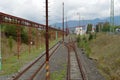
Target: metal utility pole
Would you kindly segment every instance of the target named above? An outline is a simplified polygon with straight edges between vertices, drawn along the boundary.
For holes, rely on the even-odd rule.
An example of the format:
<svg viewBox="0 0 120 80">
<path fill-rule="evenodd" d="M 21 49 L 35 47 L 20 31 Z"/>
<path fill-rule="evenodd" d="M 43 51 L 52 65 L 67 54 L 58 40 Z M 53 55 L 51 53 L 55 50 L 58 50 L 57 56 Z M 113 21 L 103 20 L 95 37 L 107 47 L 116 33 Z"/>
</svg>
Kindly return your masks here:
<svg viewBox="0 0 120 80">
<path fill-rule="evenodd" d="M 63 28 L 63 42 L 64 40 L 64 1 L 63 4 L 63 26 L 62 24 Z"/>
<path fill-rule="evenodd" d="M 1 56 L 1 23 L 0 23 L 0 71 L 2 70 L 2 56 Z M 1 22 L 1 21 L 0 21 Z"/>
<path fill-rule="evenodd" d="M 28 31 L 29 39 L 29 53 L 31 53 L 31 44 L 32 46 L 31 42 L 32 44 L 31 39 L 31 28 L 30 26 Z"/>
<path fill-rule="evenodd" d="M 110 21 L 111 27 L 110 28 L 110 32 L 114 31 L 114 28 L 112 31 L 112 27 L 114 27 L 114 0 L 111 0 L 111 4 L 110 13 Z"/>
<path fill-rule="evenodd" d="M 48 31 L 48 0 L 46 0 L 46 80 L 50 80 L 50 76 L 49 65 L 49 44 Z"/>
<path fill-rule="evenodd" d="M 66 37 L 68 33 L 67 32 L 68 27 L 67 20 L 67 16 L 66 19 Z"/>
<path fill-rule="evenodd" d="M 38 28 L 36 28 L 36 37 L 37 35 L 36 40 L 36 46 L 37 50 L 39 47 L 39 41 L 38 43 L 39 39 L 39 33 L 38 35 L 39 31 L 38 33 Z"/>
<path fill-rule="evenodd" d="M 21 29 L 19 25 L 17 28 L 17 57 L 19 61 L 20 55 L 20 51 L 21 39 Z"/>
</svg>

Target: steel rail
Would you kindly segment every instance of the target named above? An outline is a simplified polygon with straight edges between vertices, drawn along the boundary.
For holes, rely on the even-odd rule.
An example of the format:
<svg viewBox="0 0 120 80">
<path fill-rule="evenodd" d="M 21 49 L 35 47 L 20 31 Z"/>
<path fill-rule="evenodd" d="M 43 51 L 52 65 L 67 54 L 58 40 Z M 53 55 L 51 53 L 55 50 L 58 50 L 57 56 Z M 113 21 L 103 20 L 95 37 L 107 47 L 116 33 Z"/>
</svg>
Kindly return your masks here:
<svg viewBox="0 0 120 80">
<path fill-rule="evenodd" d="M 72 47 L 75 53 L 76 57 L 78 63 L 79 69 L 81 73 L 82 80 L 86 80 L 85 72 L 83 70 L 82 64 L 80 58 L 79 60 L 78 54 L 76 50 L 74 41 L 73 41 L 71 37 L 72 42 L 72 46 L 74 47 Z"/>
<path fill-rule="evenodd" d="M 68 59 L 67 72 L 67 80 L 70 80 L 70 50 L 68 46 L 67 45 L 68 51 Z"/>
<path fill-rule="evenodd" d="M 72 48 L 75 54 L 76 59 L 78 64 L 79 69 L 81 74 L 82 80 L 86 80 L 86 76 L 84 71 L 83 68 L 81 61 L 78 56 L 78 54 L 76 50 L 75 43 L 71 37 L 70 36 L 68 40 L 70 41 L 68 42 L 66 47 L 68 48 L 68 59 L 67 72 L 67 76 L 66 80 L 70 80 L 70 74 L 71 76 L 70 71 L 70 48 Z"/>
<path fill-rule="evenodd" d="M 34 74 L 27 80 L 33 80 L 37 74 L 43 67 L 45 65 L 46 61 L 44 61 L 42 65 L 34 72 L 36 73 L 32 73 Z M 51 58 L 54 53 L 58 48 L 60 45 L 60 44 L 50 53 L 52 54 L 48 57 Z"/>
<path fill-rule="evenodd" d="M 18 80 L 26 71 L 29 70 L 34 64 L 37 63 L 42 57 L 45 56 L 45 53 L 42 54 L 40 57 L 37 58 L 36 60 L 30 64 L 28 67 L 25 68 L 24 70 L 22 70 L 17 76 L 15 76 L 13 80 Z M 57 48 L 55 48 L 55 50 L 51 54 L 53 54 L 55 52 L 55 50 L 57 50 L 58 47 L 60 46 L 60 44 L 57 46 Z M 49 51 L 56 46 L 55 45 L 57 45 L 59 42 L 54 45 L 53 47 L 50 48 Z M 40 67 L 42 66 L 43 67 L 44 65 L 42 64 Z M 50 58 L 52 55 L 50 55 Z M 36 74 L 35 72 L 34 74 Z M 39 68 L 39 69 L 41 69 Z M 39 70 L 40 71 L 40 70 Z M 36 71 L 37 72 L 37 71 Z"/>
<path fill-rule="evenodd" d="M 20 79 L 20 75 L 21 76 L 29 69 L 38 61 L 45 55 L 45 53 L 43 54 L 32 63 L 27 67 L 23 70 L 16 76 L 15 76 L 13 80 L 18 80 L 19 77 Z"/>
</svg>

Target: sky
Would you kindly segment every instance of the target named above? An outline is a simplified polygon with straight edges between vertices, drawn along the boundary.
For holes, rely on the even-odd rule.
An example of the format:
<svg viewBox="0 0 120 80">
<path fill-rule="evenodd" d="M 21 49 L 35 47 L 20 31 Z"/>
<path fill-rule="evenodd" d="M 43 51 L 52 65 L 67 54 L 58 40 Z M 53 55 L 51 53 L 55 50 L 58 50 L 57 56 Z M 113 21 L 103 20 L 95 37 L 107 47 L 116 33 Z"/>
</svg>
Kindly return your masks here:
<svg viewBox="0 0 120 80">
<path fill-rule="evenodd" d="M 79 18 L 79 16 L 77 14 L 79 13 L 81 21 L 82 20 L 88 20 L 92 19 L 101 18 L 101 19 L 107 17 L 111 16 L 110 15 L 110 1 L 112 0 L 48 0 L 49 4 L 49 24 L 57 23 L 58 22 L 62 22 L 62 4 L 64 1 L 65 15 L 65 20 L 67 16 L 67 20 L 78 20 Z M 12 15 L 20 17 L 36 22 L 43 24 L 45 24 L 45 0 L 0 0 L 0 12 L 2 12 Z M 120 15 L 120 0 L 114 0 L 115 8 L 114 12 L 116 16 L 119 15 Z"/>
</svg>

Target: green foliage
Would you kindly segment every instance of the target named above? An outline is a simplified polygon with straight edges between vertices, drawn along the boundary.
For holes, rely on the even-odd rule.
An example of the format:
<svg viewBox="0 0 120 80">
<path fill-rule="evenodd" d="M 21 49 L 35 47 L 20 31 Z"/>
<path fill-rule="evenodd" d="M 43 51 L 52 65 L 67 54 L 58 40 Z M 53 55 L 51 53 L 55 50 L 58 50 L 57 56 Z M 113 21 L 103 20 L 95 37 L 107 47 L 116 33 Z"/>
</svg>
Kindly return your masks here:
<svg viewBox="0 0 120 80">
<path fill-rule="evenodd" d="M 66 64 L 64 64 L 60 65 L 64 67 L 60 70 L 57 70 L 51 73 L 51 80 L 64 80 L 64 79 L 66 75 L 66 66 L 67 68 Z"/>
<path fill-rule="evenodd" d="M 28 42 L 28 36 L 27 29 L 26 31 L 24 27 L 22 27 L 18 26 L 20 27 L 13 25 L 8 24 L 10 25 L 7 24 L 6 24 L 2 25 L 2 26 L 4 30 L 4 32 L 9 39 L 10 35 L 14 40 L 17 40 L 17 33 L 18 27 L 21 33 L 21 34 L 20 37 L 21 35 L 21 40 L 22 42 L 27 44 Z"/>
<path fill-rule="evenodd" d="M 115 26 L 114 29 L 119 28 L 120 28 L 120 26 Z"/>
<path fill-rule="evenodd" d="M 87 36 L 83 36 L 79 37 L 81 36 L 76 37 L 79 39 L 77 40 L 81 40 L 76 42 L 78 42 L 78 47 L 83 48 L 84 48 L 86 52 L 85 53 L 87 56 L 88 58 L 90 56 L 91 50 L 89 46 Z M 80 37 L 80 39 L 78 38 Z"/>
<path fill-rule="evenodd" d="M 89 41 L 93 39 L 93 36 L 91 32 L 89 35 Z"/>
<path fill-rule="evenodd" d="M 100 23 L 97 25 L 96 26 L 96 32 L 101 32 L 101 31 L 105 32 L 109 32 L 110 30 L 110 26 L 109 22 L 104 22 L 106 23 Z"/>
<path fill-rule="evenodd" d="M 85 35 L 84 35 L 82 39 L 84 42 L 87 42 L 87 39 Z"/>
<path fill-rule="evenodd" d="M 89 42 L 89 45 L 91 49 L 92 53 L 90 56 L 91 58 L 96 59 L 97 63 L 97 65 L 101 73 L 105 76 L 106 80 L 120 80 L 120 76 L 119 78 L 120 74 L 120 44 L 119 46 L 120 42 L 120 36 L 118 35 L 109 35 L 105 33 L 97 33 L 97 37 L 96 39 Z"/>
<path fill-rule="evenodd" d="M 12 36 L 9 36 L 8 42 L 10 50 L 11 51 L 12 51 L 13 45 L 13 43 Z"/>
<path fill-rule="evenodd" d="M 27 62 L 28 63 L 33 60 L 41 54 L 39 53 L 43 53 L 41 52 L 45 51 L 45 45 L 41 46 L 41 48 L 37 49 L 35 47 L 31 48 L 31 52 L 30 55 L 28 49 L 27 51 L 28 46 L 27 45 L 25 46 L 26 45 L 22 46 L 21 44 L 21 46 L 26 48 L 26 50 L 21 53 L 20 56 L 20 60 L 17 59 L 17 56 L 13 56 L 13 55 L 6 58 L 6 56 L 2 58 L 3 62 L 2 60 L 2 71 L 4 71 L 0 73 L 0 77 L 2 75 L 10 75 L 16 73 L 22 66 L 23 68 L 23 64 L 24 66 Z M 51 47 L 56 44 L 59 40 L 62 40 L 60 39 L 56 40 L 50 42 L 50 47 Z M 8 47 L 9 46 L 5 47 L 8 48 Z M 16 45 L 15 43 L 14 45 Z M 62 80 L 61 78 L 60 80 Z"/>
<path fill-rule="evenodd" d="M 87 33 L 88 33 L 92 31 L 92 24 L 88 24 L 87 29 Z"/>
<path fill-rule="evenodd" d="M 53 73 L 52 74 L 51 76 L 52 80 L 63 80 L 66 74 L 64 73 L 66 73 L 65 70 L 60 70 L 62 71 L 57 71 Z"/>
<path fill-rule="evenodd" d="M 96 32 L 99 32 L 99 25 L 96 25 Z"/>
<path fill-rule="evenodd" d="M 28 44 L 29 43 L 28 36 L 27 32 L 22 32 L 21 35 L 21 41 L 24 43 Z"/>
<path fill-rule="evenodd" d="M 97 36 L 95 31 L 94 35 L 94 39 L 96 39 Z"/>
<path fill-rule="evenodd" d="M 103 32 L 107 32 L 110 31 L 110 24 L 107 22 L 103 24 L 102 32 L 103 30 Z"/>
<path fill-rule="evenodd" d="M 78 35 L 77 40 L 78 44 L 79 43 L 81 39 L 80 35 Z"/>
<path fill-rule="evenodd" d="M 11 24 L 8 25 L 6 24 L 2 27 L 4 27 L 4 31 L 7 37 L 12 36 L 14 40 L 15 39 L 16 41 L 16 36 L 17 36 L 16 32 L 17 28 L 15 25 L 9 25 Z"/>
</svg>

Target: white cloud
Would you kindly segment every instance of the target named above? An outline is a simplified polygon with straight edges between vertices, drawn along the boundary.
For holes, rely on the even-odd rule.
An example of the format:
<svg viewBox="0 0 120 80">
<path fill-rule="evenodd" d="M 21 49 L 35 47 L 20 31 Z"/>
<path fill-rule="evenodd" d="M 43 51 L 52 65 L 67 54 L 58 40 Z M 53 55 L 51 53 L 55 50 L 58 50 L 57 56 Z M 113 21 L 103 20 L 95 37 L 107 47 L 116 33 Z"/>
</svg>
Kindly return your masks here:
<svg viewBox="0 0 120 80">
<path fill-rule="evenodd" d="M 101 18 L 108 17 L 110 14 L 110 0 L 49 0 L 49 16 L 50 24 L 53 23 L 57 22 L 61 22 L 62 18 L 62 2 L 66 3 L 65 4 L 65 16 L 69 17 L 68 18 L 68 20 L 72 20 L 73 19 L 78 20 L 78 16 L 74 14 L 77 14 L 75 13 L 79 12 L 82 18 L 87 19 Z M 44 24 L 45 22 L 45 0 L 0 0 L 0 11 L 3 12 L 20 17 Z M 120 15 L 120 0 L 115 0 L 115 15 Z"/>
</svg>

